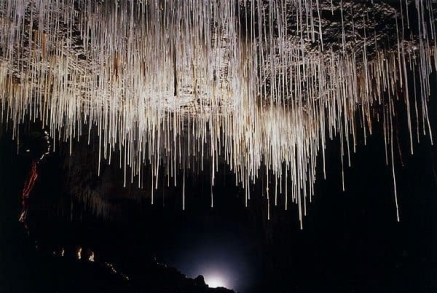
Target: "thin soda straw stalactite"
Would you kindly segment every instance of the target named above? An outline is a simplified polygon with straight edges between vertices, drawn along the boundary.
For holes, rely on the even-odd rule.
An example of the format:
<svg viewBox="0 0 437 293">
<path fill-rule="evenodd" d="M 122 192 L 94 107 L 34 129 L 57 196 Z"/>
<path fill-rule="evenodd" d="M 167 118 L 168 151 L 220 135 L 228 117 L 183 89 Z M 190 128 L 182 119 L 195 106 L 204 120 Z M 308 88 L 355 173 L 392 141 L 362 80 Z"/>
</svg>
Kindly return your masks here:
<svg viewBox="0 0 437 293">
<path fill-rule="evenodd" d="M 214 201 L 212 188 L 222 159 L 235 174 L 236 182 L 245 188 L 245 205 L 250 204 L 251 186 L 267 173 L 268 210 L 284 196 L 286 210 L 290 202 L 298 204 L 299 218 L 303 219 L 314 192 L 317 156 L 322 152 L 323 172 L 326 178 L 325 163 L 326 140 L 340 137 L 342 169 L 351 165 L 351 152 L 355 151 L 360 124 L 365 141 L 372 130 L 373 108 L 391 106 L 389 112 L 382 113 L 385 124 L 391 121 L 397 110 L 392 108 L 399 90 L 403 90 L 411 141 L 413 129 L 431 136 L 428 107 L 429 85 L 428 77 L 435 68 L 436 54 L 435 4 L 430 0 L 413 2 L 400 0 L 398 4 L 356 3 L 349 1 L 295 0 L 268 0 L 197 1 L 163 0 L 157 1 L 5 0 L 0 2 L 0 102 L 2 122 L 12 123 L 14 135 L 18 139 L 18 125 L 27 119 L 40 120 L 49 128 L 54 141 L 68 141 L 73 152 L 73 140 L 88 132 L 88 144 L 92 135 L 98 135 L 98 174 L 103 163 L 113 163 L 112 153 L 118 152 L 125 185 L 135 182 L 152 194 L 151 201 L 155 203 L 159 185 L 182 184 L 183 207 L 185 208 L 185 179 L 203 171 L 211 176 L 211 207 Z M 371 9 L 355 10 L 362 6 L 387 11 L 387 20 L 396 26 L 395 39 L 392 43 L 376 36 L 375 16 Z M 327 14 L 339 21 L 330 24 L 338 27 L 335 47 L 324 29 L 328 20 L 321 18 Z M 393 166 L 394 158 L 388 154 L 393 141 L 390 137 L 393 126 L 384 125 L 387 159 Z M 409 81 L 412 71 L 418 72 L 420 79 L 414 79 L 414 110 L 410 108 Z M 145 175 L 144 166 L 150 169 L 150 177 Z M 206 171 L 207 160 L 211 169 Z"/>
</svg>

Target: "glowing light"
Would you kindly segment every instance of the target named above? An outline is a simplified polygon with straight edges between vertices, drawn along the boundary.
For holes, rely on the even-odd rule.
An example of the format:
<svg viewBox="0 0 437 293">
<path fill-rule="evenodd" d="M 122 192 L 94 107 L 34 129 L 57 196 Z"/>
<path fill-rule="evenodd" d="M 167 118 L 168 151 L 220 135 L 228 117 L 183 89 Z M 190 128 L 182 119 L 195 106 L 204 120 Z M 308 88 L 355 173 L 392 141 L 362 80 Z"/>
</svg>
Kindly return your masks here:
<svg viewBox="0 0 437 293">
<path fill-rule="evenodd" d="M 221 275 L 218 273 L 212 273 L 208 275 L 206 275 L 204 276 L 205 280 L 205 282 L 209 287 L 213 288 L 222 287 L 226 287 L 226 289 L 229 285 L 227 282 L 226 278 Z"/>
</svg>

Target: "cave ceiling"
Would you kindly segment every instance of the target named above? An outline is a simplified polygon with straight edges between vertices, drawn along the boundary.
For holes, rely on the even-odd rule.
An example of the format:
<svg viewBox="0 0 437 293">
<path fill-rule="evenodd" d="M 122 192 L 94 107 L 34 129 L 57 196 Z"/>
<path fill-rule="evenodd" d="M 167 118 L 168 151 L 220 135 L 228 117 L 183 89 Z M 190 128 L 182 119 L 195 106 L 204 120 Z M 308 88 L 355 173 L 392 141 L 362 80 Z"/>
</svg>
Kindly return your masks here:
<svg viewBox="0 0 437 293">
<path fill-rule="evenodd" d="M 213 186 L 219 160 L 224 161 L 235 174 L 237 183 L 245 187 L 256 182 L 264 168 L 281 195 L 298 204 L 300 219 L 304 213 L 301 205 L 313 194 L 317 156 L 324 155 L 327 139 L 341 137 L 342 161 L 346 165 L 357 144 L 358 133 L 365 137 L 371 134 L 375 121 L 383 121 L 386 148 L 393 148 L 393 118 L 396 114 L 395 101 L 405 100 L 410 138 L 421 133 L 430 133 L 429 116 L 427 105 L 430 88 L 428 77 L 436 66 L 436 26 L 437 0 L 414 1 L 291 0 L 215 1 L 145 1 L 4 0 L 0 4 L 0 107 L 3 124 L 11 128 L 17 138 L 17 126 L 27 121 L 39 120 L 47 128 L 56 145 L 64 141 L 70 142 L 70 153 L 74 153 L 73 142 L 85 135 L 98 137 L 98 165 L 96 173 L 100 174 L 102 162 L 119 165 L 124 171 L 124 181 L 136 181 L 140 187 L 157 185 L 164 180 L 185 186 L 185 170 L 203 171 L 204 159 L 211 162 L 209 172 Z M 408 87 L 412 76 L 417 76 L 420 101 L 411 99 Z M 143 178 L 143 166 L 149 166 L 153 171 L 147 180 Z M 413 111 L 408 107 L 412 103 L 420 110 Z M 250 199 L 249 188 L 246 188 L 246 202 Z M 417 126 L 411 123 L 415 120 L 425 122 Z M 111 162 L 115 153 L 119 162 Z"/>
</svg>

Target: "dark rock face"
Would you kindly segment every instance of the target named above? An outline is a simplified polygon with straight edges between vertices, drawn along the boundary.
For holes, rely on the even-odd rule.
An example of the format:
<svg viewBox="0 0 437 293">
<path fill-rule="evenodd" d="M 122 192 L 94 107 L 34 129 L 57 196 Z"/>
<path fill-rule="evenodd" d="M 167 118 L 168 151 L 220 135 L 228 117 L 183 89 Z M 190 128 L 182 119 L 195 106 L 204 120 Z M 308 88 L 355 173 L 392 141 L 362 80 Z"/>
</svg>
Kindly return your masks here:
<svg viewBox="0 0 437 293">
<path fill-rule="evenodd" d="M 144 269 L 133 273 L 129 276 L 123 274 L 117 270 L 116 266 L 108 263 L 92 262 L 84 259 L 78 260 L 71 256 L 63 256 L 41 250 L 31 251 L 21 246 L 21 252 L 26 255 L 26 259 L 15 258 L 15 265 L 20 267 L 24 270 L 21 274 L 20 280 L 11 273 L 2 273 L 1 277 L 7 278 L 1 285 L 2 292 L 31 292 L 35 293 L 44 292 L 50 293 L 59 292 L 73 293 L 82 292 L 98 292 L 131 293 L 137 292 L 176 293 L 234 293 L 234 291 L 223 288 L 209 288 L 205 283 L 202 276 L 192 280 L 186 277 L 174 268 L 152 262 L 144 263 Z M 13 256 L 6 258 L 3 264 L 6 268 L 11 267 Z"/>
<path fill-rule="evenodd" d="M 55 177 L 57 170 L 52 168 L 60 163 L 54 154 L 39 165 L 40 175 L 30 198 L 29 213 L 29 236 L 18 221 L 20 201 L 19 193 L 23 183 L 18 177 L 23 179 L 27 176 L 23 170 L 29 168 L 29 162 L 34 158 L 27 158 L 26 153 L 40 157 L 41 145 L 47 145 L 47 139 L 43 136 L 42 143 L 35 131 L 30 130 L 30 135 L 25 144 L 23 155 L 18 156 L 8 133 L 0 139 L 1 152 L 0 157 L 0 177 L 2 181 L 0 204 L 1 209 L 0 226 L 2 232 L 0 272 L 0 292 L 20 293 L 24 292 L 43 293 L 111 292 L 118 293 L 150 292 L 163 293 L 212 293 L 217 292 L 230 293 L 235 292 L 224 288 L 209 288 L 202 275 L 192 279 L 188 278 L 175 268 L 159 263 L 151 256 L 153 248 L 145 247 L 131 249 L 129 245 L 112 244 L 119 238 L 126 238 L 134 231 L 126 231 L 126 226 L 121 226 L 114 221 L 99 222 L 82 208 L 77 207 L 72 222 L 69 214 L 64 215 L 58 208 L 62 208 L 62 189 L 54 183 L 60 179 Z M 54 187 L 56 191 L 46 188 L 50 186 Z M 133 250 L 129 258 L 129 250 Z M 113 238 L 106 237 L 112 234 Z M 143 254 L 137 254 L 141 250 Z M 79 214 L 83 215 L 81 220 Z"/>
<path fill-rule="evenodd" d="M 200 275 L 194 279 L 196 285 L 200 287 L 206 286 L 206 284 L 203 276 L 201 275 Z"/>
</svg>

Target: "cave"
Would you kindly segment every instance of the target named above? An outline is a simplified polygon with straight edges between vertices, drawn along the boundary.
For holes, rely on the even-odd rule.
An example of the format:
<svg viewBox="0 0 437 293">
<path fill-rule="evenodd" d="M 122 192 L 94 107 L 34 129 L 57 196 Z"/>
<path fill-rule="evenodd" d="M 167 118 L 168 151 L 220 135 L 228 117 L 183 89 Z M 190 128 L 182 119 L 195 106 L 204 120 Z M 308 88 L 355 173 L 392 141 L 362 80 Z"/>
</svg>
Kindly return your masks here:
<svg viewBox="0 0 437 293">
<path fill-rule="evenodd" d="M 39 0 L 4 0 L 0 1 L 0 292 L 206 292 L 276 293 L 287 292 L 433 292 L 437 290 L 437 149 L 434 141 L 437 124 L 437 2 L 433 0 L 204 0 Z"/>
</svg>

